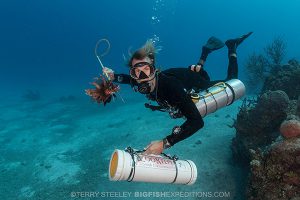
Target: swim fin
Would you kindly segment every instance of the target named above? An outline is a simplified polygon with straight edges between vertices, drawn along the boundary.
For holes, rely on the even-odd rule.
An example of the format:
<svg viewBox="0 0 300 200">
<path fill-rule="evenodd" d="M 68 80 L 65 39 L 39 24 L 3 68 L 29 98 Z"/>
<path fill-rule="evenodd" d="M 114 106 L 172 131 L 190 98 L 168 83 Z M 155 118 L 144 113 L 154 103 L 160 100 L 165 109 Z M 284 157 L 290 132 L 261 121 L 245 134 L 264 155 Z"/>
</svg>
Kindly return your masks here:
<svg viewBox="0 0 300 200">
<path fill-rule="evenodd" d="M 198 64 L 202 65 L 203 61 L 206 61 L 206 59 L 209 53 L 210 53 L 215 50 L 222 48 L 224 45 L 224 43 L 219 39 L 213 36 L 209 38 L 207 42 L 203 47 L 202 45 L 202 52 L 200 58 L 198 62 Z"/>
<path fill-rule="evenodd" d="M 217 50 L 223 47 L 224 45 L 224 43 L 219 39 L 213 36 L 209 38 L 207 42 L 204 46 L 206 48 L 211 51 Z"/>
<path fill-rule="evenodd" d="M 249 32 L 249 33 L 243 35 L 239 37 L 234 39 L 230 39 L 225 42 L 225 43 L 229 50 L 237 51 L 236 50 L 237 46 L 241 44 L 244 40 L 250 36 L 253 32 Z"/>
</svg>

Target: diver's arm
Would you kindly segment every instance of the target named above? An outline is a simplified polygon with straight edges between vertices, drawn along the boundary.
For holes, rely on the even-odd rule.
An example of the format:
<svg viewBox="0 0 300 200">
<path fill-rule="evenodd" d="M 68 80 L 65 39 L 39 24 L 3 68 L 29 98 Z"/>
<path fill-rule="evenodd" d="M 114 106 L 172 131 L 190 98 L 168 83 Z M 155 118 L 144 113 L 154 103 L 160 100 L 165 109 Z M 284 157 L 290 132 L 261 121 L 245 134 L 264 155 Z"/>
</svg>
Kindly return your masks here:
<svg viewBox="0 0 300 200">
<path fill-rule="evenodd" d="M 124 74 L 114 74 L 113 82 L 119 83 L 122 84 L 132 84 L 132 81 L 134 81 L 131 77 L 130 75 Z"/>
<path fill-rule="evenodd" d="M 134 79 L 132 79 L 130 75 L 124 74 L 115 74 L 113 70 L 107 67 L 104 67 L 102 70 L 104 74 L 114 82 L 122 84 L 132 84 L 134 85 L 136 83 Z"/>
<path fill-rule="evenodd" d="M 186 118 L 187 120 L 179 127 L 175 127 L 172 132 L 173 133 L 169 135 L 164 139 L 164 143 L 168 143 L 172 146 L 180 141 L 185 139 L 195 133 L 204 126 L 204 122 L 196 106 L 191 99 L 182 88 L 179 88 L 175 89 L 174 87 L 174 90 L 172 90 L 174 97 L 172 97 L 177 99 L 177 105 L 179 109 Z"/>
<path fill-rule="evenodd" d="M 191 71 L 196 72 L 200 72 L 201 68 L 202 70 L 203 64 L 200 64 L 200 63 L 196 65 L 191 65 L 188 67 Z"/>
</svg>

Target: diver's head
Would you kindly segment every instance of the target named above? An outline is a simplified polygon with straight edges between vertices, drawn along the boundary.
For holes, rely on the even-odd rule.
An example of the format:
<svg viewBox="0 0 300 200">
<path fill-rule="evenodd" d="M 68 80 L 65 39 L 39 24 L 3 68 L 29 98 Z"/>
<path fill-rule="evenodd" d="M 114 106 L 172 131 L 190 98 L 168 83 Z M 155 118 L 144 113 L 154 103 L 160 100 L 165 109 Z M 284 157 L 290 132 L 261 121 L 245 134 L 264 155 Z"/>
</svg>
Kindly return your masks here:
<svg viewBox="0 0 300 200">
<path fill-rule="evenodd" d="M 134 79 L 135 79 L 138 84 L 138 88 L 137 89 L 140 93 L 145 94 L 152 92 L 155 88 L 156 73 L 157 71 L 154 65 L 154 60 L 155 62 L 154 55 L 155 49 L 152 41 L 148 40 L 145 45 L 134 53 L 131 58 L 128 64 L 130 68 L 130 76 Z"/>
<path fill-rule="evenodd" d="M 153 65 L 151 63 L 150 59 L 147 57 L 143 59 L 133 59 L 133 63 L 132 61 L 133 66 L 130 69 L 130 76 L 134 79 L 135 79 L 138 84 L 137 86 L 137 90 L 141 93 L 144 94 L 148 94 L 153 91 L 154 91 L 156 84 L 156 77 L 157 71 Z"/>
<path fill-rule="evenodd" d="M 139 49 L 132 54 L 130 59 L 129 60 L 128 65 L 129 67 L 133 67 L 135 63 L 142 60 L 144 61 L 148 62 L 154 66 L 155 64 L 155 59 L 154 54 L 161 49 L 157 48 L 159 49 L 155 49 L 154 42 L 154 41 L 150 39 L 148 40 L 147 40 L 145 44 Z M 145 60 L 142 59 L 147 59 Z"/>
</svg>

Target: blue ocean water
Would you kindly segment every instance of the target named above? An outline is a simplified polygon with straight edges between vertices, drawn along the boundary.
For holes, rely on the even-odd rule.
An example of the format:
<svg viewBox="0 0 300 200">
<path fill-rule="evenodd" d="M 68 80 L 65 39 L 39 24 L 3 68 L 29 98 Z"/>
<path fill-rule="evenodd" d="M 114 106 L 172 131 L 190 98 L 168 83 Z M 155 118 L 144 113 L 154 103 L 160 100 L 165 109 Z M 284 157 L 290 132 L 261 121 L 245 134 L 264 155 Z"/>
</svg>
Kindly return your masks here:
<svg viewBox="0 0 300 200">
<path fill-rule="evenodd" d="M 122 94 L 127 104 L 119 100 L 105 107 L 93 104 L 84 93 L 84 89 L 91 87 L 89 83 L 102 72 L 94 53 L 95 43 L 102 38 L 107 38 L 111 45 L 110 51 L 102 60 L 105 65 L 121 73 L 127 73 L 127 69 L 122 55 L 128 56 L 128 49 L 137 50 L 148 38 L 153 38 L 162 50 L 157 56 L 157 64 L 164 69 L 171 67 L 186 67 L 197 62 L 203 45 L 210 36 L 215 36 L 223 40 L 239 36 L 250 31 L 255 32 L 238 49 L 238 56 L 240 67 L 239 75 L 241 80 L 245 80 L 244 63 L 249 53 L 260 51 L 277 36 L 282 36 L 287 43 L 288 49 L 285 62 L 291 58 L 299 59 L 300 29 L 299 25 L 300 13 L 300 2 L 296 0 L 245 0 L 241 1 L 235 0 L 228 1 L 216 0 L 207 1 L 201 0 L 147 0 L 143 1 L 131 0 L 122 1 L 114 0 L 54 0 L 50 1 L 24 0 L 2 0 L 0 8 L 0 86 L 1 92 L 0 96 L 1 174 L 0 199 L 72 199 L 69 194 L 73 191 L 146 191 L 150 190 L 184 191 L 230 191 L 232 195 L 229 199 L 243 199 L 242 189 L 238 186 L 245 183 L 236 175 L 244 172 L 230 163 L 230 142 L 235 130 L 224 128 L 232 121 L 218 116 L 206 119 L 206 129 L 197 133 L 203 144 L 198 151 L 186 147 L 192 140 L 179 145 L 171 151 L 177 154 L 187 148 L 183 156 L 199 154 L 199 158 L 194 158 L 200 169 L 198 184 L 188 189 L 182 186 L 145 184 L 141 183 L 118 183 L 108 181 L 107 171 L 110 154 L 115 148 L 123 148 L 129 145 L 138 145 L 140 149 L 152 140 L 162 138 L 178 123 L 161 114 L 154 114 L 143 109 L 144 96 L 131 92 L 130 86 L 122 86 Z M 227 67 L 227 52 L 224 48 L 210 55 L 205 66 L 212 79 L 225 79 Z M 31 102 L 25 101 L 22 96 L 28 90 L 38 90 L 42 100 Z M 219 112 L 221 116 L 226 116 L 227 112 L 236 113 L 238 109 L 236 105 Z M 215 125 L 210 120 L 219 122 L 218 131 L 214 130 Z M 201 178 L 201 173 L 209 177 L 207 182 Z M 158 118 L 162 123 L 160 128 L 155 125 Z M 219 156 L 226 159 L 221 162 L 217 160 Z M 146 133 L 136 135 L 137 132 Z M 224 180 L 217 180 L 221 176 Z M 149 130 L 150 134 L 144 131 Z"/>
</svg>

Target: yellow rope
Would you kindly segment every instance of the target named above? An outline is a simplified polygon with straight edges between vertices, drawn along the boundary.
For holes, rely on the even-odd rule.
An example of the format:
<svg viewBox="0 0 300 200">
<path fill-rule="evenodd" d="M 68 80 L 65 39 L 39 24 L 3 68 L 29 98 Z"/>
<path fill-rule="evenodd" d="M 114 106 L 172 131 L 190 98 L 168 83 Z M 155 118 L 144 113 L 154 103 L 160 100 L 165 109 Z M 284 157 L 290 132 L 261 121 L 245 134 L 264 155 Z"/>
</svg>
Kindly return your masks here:
<svg viewBox="0 0 300 200">
<path fill-rule="evenodd" d="M 225 90 L 227 86 L 226 86 L 225 82 L 218 82 L 220 83 L 215 83 L 217 84 L 213 85 L 213 87 L 216 86 L 220 87 L 219 90 L 212 92 L 210 92 L 204 95 L 195 94 L 191 95 L 191 98 L 195 100 L 199 100 L 201 98 L 206 98 L 210 96 L 214 95 L 221 92 Z"/>
<path fill-rule="evenodd" d="M 206 98 L 206 97 L 214 95 L 219 93 L 225 90 L 226 88 L 226 86 L 224 82 L 221 82 L 216 84 L 212 87 L 217 86 L 221 87 L 220 88 L 220 89 L 214 92 L 209 92 L 208 94 L 204 95 L 204 98 Z"/>
</svg>

